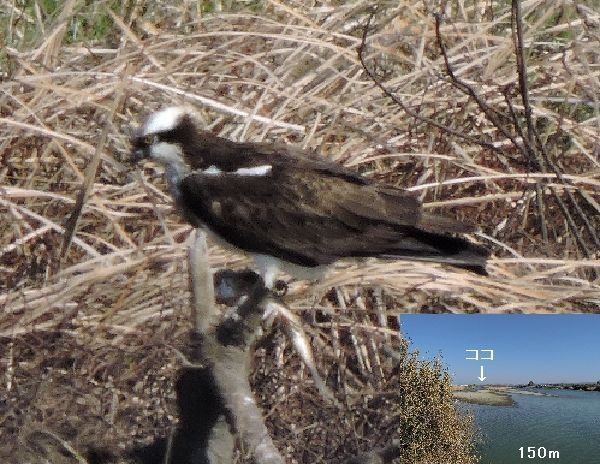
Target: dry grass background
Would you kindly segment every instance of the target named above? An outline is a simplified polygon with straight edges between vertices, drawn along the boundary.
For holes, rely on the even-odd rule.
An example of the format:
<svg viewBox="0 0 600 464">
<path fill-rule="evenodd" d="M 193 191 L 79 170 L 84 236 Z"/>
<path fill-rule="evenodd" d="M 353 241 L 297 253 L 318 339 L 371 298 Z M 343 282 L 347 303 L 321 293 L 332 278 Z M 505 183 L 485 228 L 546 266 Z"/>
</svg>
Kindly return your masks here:
<svg viewBox="0 0 600 464">
<path fill-rule="evenodd" d="M 128 132 L 143 114 L 168 104 L 193 104 L 210 130 L 236 140 L 276 140 L 299 144 L 372 177 L 419 191 L 426 208 L 480 224 L 482 231 L 475 239 L 494 249 L 489 278 L 424 263 L 390 262 L 342 263 L 315 287 L 302 282 L 291 285 L 289 301 L 295 311 L 334 313 L 341 329 L 353 333 L 347 345 L 358 359 L 372 342 L 374 354 L 393 336 L 395 315 L 402 312 L 566 312 L 597 311 L 600 305 L 598 233 L 600 222 L 600 15 L 590 2 L 523 1 L 533 119 L 560 174 L 532 170 L 520 151 L 483 116 L 473 100 L 450 85 L 435 40 L 432 13 L 441 9 L 437 2 L 391 1 L 375 16 L 365 56 L 387 87 L 414 111 L 452 129 L 497 145 L 503 153 L 487 150 L 409 117 L 366 78 L 356 53 L 370 2 L 233 2 L 214 12 L 214 3 L 186 1 L 92 2 L 65 0 L 52 15 L 45 13 L 50 3 L 0 1 L 4 48 L 0 53 L 0 337 L 0 369 L 7 395 L 2 420 L 12 438 L 24 424 L 52 424 L 68 408 L 83 418 L 66 438 L 79 443 L 98 435 L 97 423 L 107 426 L 101 438 L 123 445 L 128 437 L 148 437 L 170 422 L 170 396 L 152 397 L 152 391 L 169 392 L 178 360 L 176 339 L 187 331 L 188 292 L 186 243 L 190 230 L 173 211 L 158 167 L 132 168 L 128 163 Z M 510 26 L 510 5 L 505 2 L 459 1 L 447 7 L 442 32 L 454 71 L 496 109 L 508 113 L 505 93 L 517 80 Z M 245 258 L 213 247 L 209 256 L 213 268 L 247 266 Z M 330 343 L 332 334 L 310 320 L 306 326 Z M 133 417 L 142 427 L 124 430 L 118 418 Z M 373 363 L 355 361 L 372 377 Z M 462 427 L 453 440 L 460 442 L 467 432 Z M 514 97 L 513 106 L 520 112 L 521 100 Z"/>
</svg>

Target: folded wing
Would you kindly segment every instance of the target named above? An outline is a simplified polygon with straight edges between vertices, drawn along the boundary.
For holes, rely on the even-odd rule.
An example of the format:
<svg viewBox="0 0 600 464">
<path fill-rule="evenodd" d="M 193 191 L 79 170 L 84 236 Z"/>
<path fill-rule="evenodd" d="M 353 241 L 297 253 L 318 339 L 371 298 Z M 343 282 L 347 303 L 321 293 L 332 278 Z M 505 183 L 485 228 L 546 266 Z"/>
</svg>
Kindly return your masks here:
<svg viewBox="0 0 600 464">
<path fill-rule="evenodd" d="M 403 257 L 420 260 L 444 262 L 485 274 L 486 250 L 461 238 L 449 236 L 445 232 L 466 232 L 471 228 L 451 219 L 440 218 L 437 222 L 441 229 L 436 230 L 436 216 L 422 214 L 420 204 L 415 197 L 399 189 L 369 182 L 366 178 L 358 181 L 355 176 L 347 176 L 342 172 L 327 172 L 327 164 L 301 163 L 297 166 L 283 165 L 274 162 L 271 169 L 262 175 L 242 175 L 234 172 L 213 174 L 198 171 L 188 175 L 181 183 L 181 206 L 193 222 L 203 223 L 224 240 L 248 252 L 272 255 L 303 266 L 316 266 L 329 263 L 344 257 Z"/>
</svg>

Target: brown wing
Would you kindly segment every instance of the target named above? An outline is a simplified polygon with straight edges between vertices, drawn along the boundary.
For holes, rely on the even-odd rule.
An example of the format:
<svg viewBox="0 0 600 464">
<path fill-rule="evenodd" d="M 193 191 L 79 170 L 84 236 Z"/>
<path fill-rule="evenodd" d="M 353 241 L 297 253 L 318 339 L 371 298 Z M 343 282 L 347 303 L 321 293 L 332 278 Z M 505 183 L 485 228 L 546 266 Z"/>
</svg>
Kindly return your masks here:
<svg viewBox="0 0 600 464">
<path fill-rule="evenodd" d="M 472 228 L 453 220 L 422 213 L 417 199 L 403 190 L 372 182 L 343 167 L 288 145 L 237 143 L 203 132 L 191 131 L 183 148 L 187 161 L 192 168 L 201 170 L 213 166 L 223 172 L 217 176 L 197 172 L 186 177 L 180 185 L 181 197 L 177 199 L 187 218 L 195 225 L 203 223 L 231 244 L 250 252 L 272 255 L 297 264 L 308 266 L 330 263 L 341 257 L 375 256 L 408 257 L 414 259 L 446 262 L 484 274 L 488 251 L 461 238 L 447 236 L 447 232 L 467 232 Z M 236 169 L 271 164 L 272 171 L 267 176 L 243 176 L 235 173 Z"/>
<path fill-rule="evenodd" d="M 317 170 L 274 164 L 271 173 L 266 176 L 244 176 L 233 173 L 214 175 L 194 172 L 185 178 L 181 185 L 183 207 L 222 238 L 237 247 L 251 252 L 273 255 L 301 265 L 312 266 L 328 263 L 345 256 L 373 256 L 388 252 L 398 246 L 398 242 L 405 239 L 407 248 L 422 250 L 424 245 L 410 237 L 419 219 L 420 207 L 416 199 L 399 191 L 395 195 L 381 194 L 376 185 L 361 185 L 337 175 L 325 175 Z"/>
<path fill-rule="evenodd" d="M 184 152 L 187 164 L 193 169 L 205 169 L 211 166 L 217 167 L 222 171 L 232 172 L 241 167 L 261 165 L 290 165 L 299 169 L 325 173 L 330 176 L 341 177 L 347 181 L 363 185 L 370 183 L 370 181 L 339 164 L 330 162 L 313 152 L 303 150 L 293 145 L 265 143 L 235 142 L 216 136 L 209 132 L 195 130 L 180 137 L 184 142 Z"/>
</svg>

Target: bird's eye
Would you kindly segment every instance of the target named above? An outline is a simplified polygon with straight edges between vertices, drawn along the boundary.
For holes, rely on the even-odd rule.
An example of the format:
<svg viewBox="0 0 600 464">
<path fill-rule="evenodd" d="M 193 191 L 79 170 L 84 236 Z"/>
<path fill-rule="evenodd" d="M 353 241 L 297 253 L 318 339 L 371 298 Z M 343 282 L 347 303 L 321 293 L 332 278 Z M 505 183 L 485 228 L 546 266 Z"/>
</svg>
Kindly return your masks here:
<svg viewBox="0 0 600 464">
<path fill-rule="evenodd" d="M 159 136 L 155 134 L 148 134 L 150 135 L 146 135 L 143 139 L 144 144 L 147 145 L 151 145 L 158 142 L 159 140 Z"/>
</svg>

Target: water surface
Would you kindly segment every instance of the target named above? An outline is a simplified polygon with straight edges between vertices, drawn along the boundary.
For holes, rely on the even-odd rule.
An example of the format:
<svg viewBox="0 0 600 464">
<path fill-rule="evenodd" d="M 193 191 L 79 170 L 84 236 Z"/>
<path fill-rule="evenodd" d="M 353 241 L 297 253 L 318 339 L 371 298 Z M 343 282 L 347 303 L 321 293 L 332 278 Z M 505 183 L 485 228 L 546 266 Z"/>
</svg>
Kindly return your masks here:
<svg viewBox="0 0 600 464">
<path fill-rule="evenodd" d="M 516 404 L 509 407 L 480 405 L 459 403 L 459 410 L 472 412 L 482 440 L 479 446 L 479 450 L 482 457 L 481 464 L 543 463 L 552 462 L 563 464 L 600 464 L 600 392 L 591 392 L 534 388 L 525 390 L 553 396 L 539 396 L 519 394 L 511 394 Z M 559 451 L 560 459 L 535 459 L 521 458 L 519 448 L 528 446 L 545 447 L 547 451 Z"/>
</svg>

